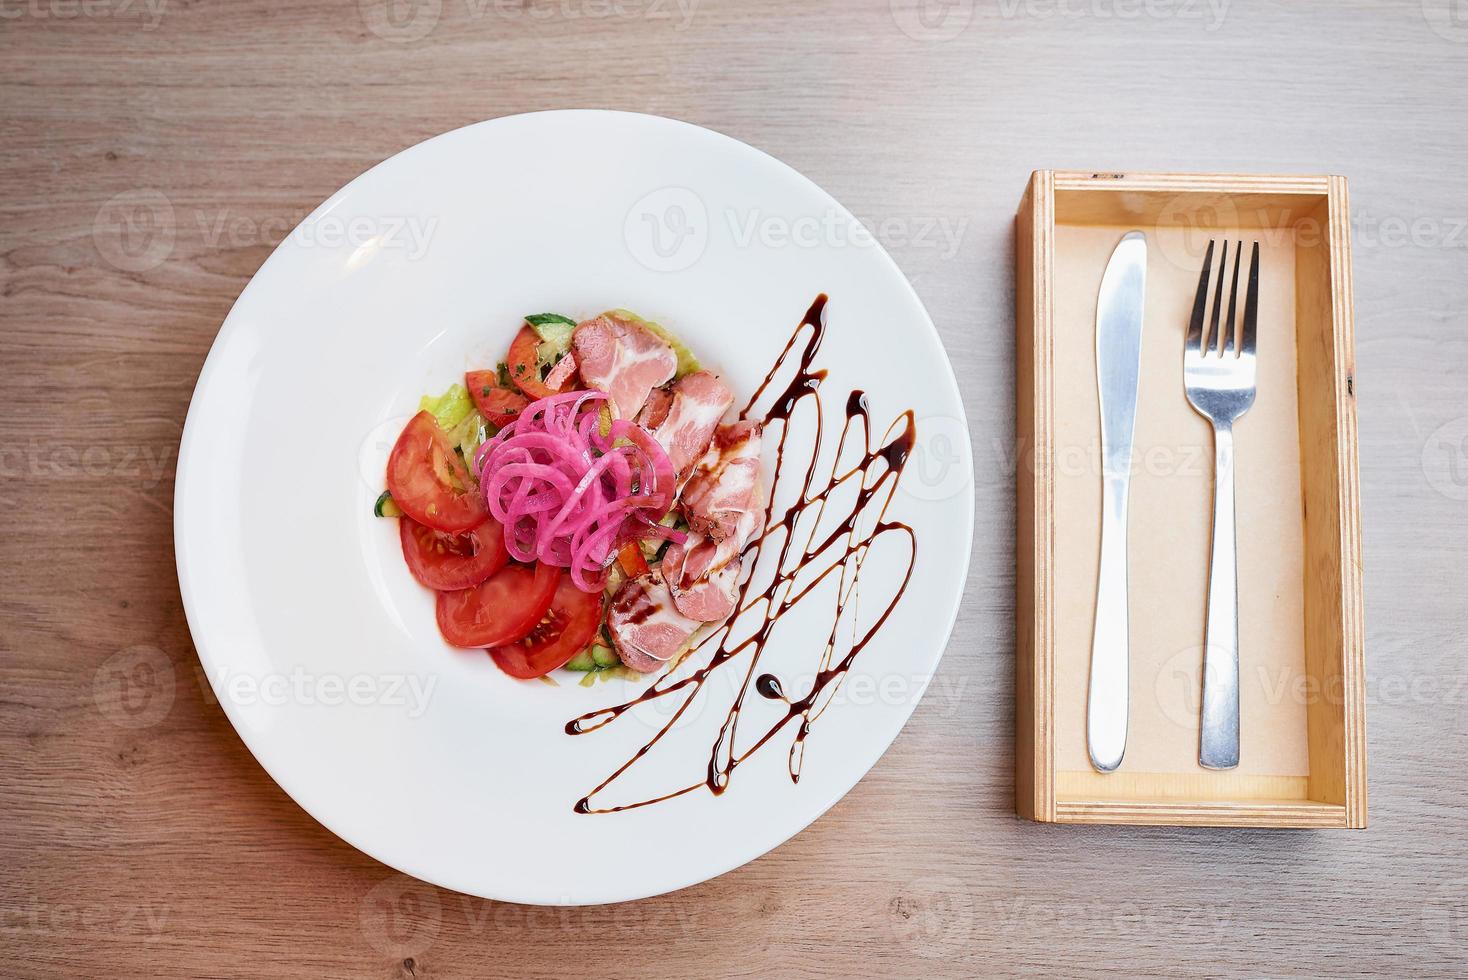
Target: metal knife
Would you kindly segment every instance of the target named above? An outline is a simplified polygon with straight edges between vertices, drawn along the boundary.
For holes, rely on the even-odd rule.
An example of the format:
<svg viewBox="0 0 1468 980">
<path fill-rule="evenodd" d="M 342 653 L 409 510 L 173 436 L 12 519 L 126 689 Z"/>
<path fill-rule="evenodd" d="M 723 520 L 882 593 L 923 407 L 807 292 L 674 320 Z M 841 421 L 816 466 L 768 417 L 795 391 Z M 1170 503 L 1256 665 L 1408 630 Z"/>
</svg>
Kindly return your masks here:
<svg viewBox="0 0 1468 980">
<path fill-rule="evenodd" d="M 1127 508 L 1140 364 L 1147 252 L 1146 236 L 1134 230 L 1123 237 L 1108 262 L 1099 291 L 1096 327 L 1096 353 L 1101 429 L 1103 500 L 1100 557 L 1089 683 L 1087 730 L 1089 756 L 1094 767 L 1101 772 L 1113 772 L 1121 763 L 1126 745 L 1129 709 L 1128 579 L 1127 567 Z"/>
</svg>

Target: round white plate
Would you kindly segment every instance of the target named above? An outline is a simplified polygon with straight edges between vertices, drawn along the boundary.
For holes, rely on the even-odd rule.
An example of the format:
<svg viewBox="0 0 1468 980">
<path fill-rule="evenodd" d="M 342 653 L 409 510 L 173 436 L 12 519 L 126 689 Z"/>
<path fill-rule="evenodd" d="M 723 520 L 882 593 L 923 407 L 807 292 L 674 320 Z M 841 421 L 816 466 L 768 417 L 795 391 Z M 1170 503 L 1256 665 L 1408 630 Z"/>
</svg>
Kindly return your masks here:
<svg viewBox="0 0 1468 980">
<path fill-rule="evenodd" d="M 352 845 L 411 876 L 482 897 L 539 904 L 589 904 L 633 899 L 687 886 L 739 866 L 793 836 L 845 794 L 893 741 L 935 671 L 955 618 L 967 570 L 973 507 L 968 435 L 954 378 L 930 319 L 893 261 L 827 193 L 773 158 L 715 132 L 657 117 L 602 111 L 559 111 L 496 119 L 433 138 L 378 165 L 326 201 L 276 250 L 242 293 L 209 354 L 189 410 L 176 481 L 175 545 L 183 599 L 201 662 L 231 721 L 263 767 L 309 813 Z M 672 327 L 733 385 L 742 406 L 819 293 L 829 293 L 828 331 L 815 366 L 829 371 L 823 390 L 829 453 L 851 388 L 865 389 L 878 432 L 909 408 L 917 418 L 918 442 L 887 516 L 912 526 L 918 543 L 913 580 L 885 626 L 864 649 L 809 735 L 799 783 L 788 775 L 792 723 L 736 770 L 726 793 L 697 792 L 620 813 L 576 814 L 572 806 L 667 722 L 670 699 L 648 703 L 594 734 L 570 737 L 563 728 L 573 716 L 630 698 L 647 684 L 618 678 L 582 687 L 565 671 L 556 685 L 511 681 L 482 653 L 448 648 L 435 627 L 432 596 L 408 575 L 393 522 L 371 516 L 389 447 L 419 398 L 498 360 L 525 313 L 556 311 L 579 317 L 622 306 Z M 744 665 L 720 672 L 653 751 L 596 800 L 600 806 L 636 801 L 703 780 L 713 742 L 744 676 Z M 759 663 L 797 699 L 810 687 L 831 620 L 794 614 L 776 630 Z M 907 566 L 900 548 L 875 548 L 865 564 L 856 618 L 866 624 Z M 751 691 L 735 744 L 742 752 L 785 708 Z M 798 414 L 791 445 L 811 442 L 814 414 Z"/>
</svg>

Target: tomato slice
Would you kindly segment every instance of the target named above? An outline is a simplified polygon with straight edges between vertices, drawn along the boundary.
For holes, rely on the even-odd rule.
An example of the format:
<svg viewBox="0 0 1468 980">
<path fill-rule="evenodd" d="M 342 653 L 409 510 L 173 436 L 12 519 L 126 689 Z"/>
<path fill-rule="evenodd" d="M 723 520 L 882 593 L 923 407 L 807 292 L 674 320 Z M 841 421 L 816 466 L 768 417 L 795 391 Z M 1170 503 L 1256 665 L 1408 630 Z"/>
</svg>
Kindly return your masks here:
<svg viewBox="0 0 1468 980">
<path fill-rule="evenodd" d="M 465 385 L 481 416 L 497 427 L 503 428 L 515 419 L 529 401 L 519 392 L 499 386 L 498 374 L 494 371 L 470 371 L 465 374 Z"/>
<path fill-rule="evenodd" d="M 635 578 L 647 573 L 650 569 L 638 541 L 632 540 L 623 545 L 618 552 L 618 559 L 622 568 L 629 577 Z"/>
<path fill-rule="evenodd" d="M 533 566 L 508 564 L 477 587 L 438 593 L 436 617 L 442 636 L 454 647 L 492 647 L 515 642 L 530 634 L 551 606 L 562 571 L 552 566 L 539 563 Z"/>
<path fill-rule="evenodd" d="M 511 345 L 507 359 L 508 372 L 513 383 L 530 399 L 537 400 L 570 388 L 571 380 L 567 379 L 566 385 L 561 388 L 550 388 L 541 379 L 538 349 L 541 339 L 534 329 L 527 325 L 522 327 Z"/>
<path fill-rule="evenodd" d="M 395 444 L 388 461 L 386 480 L 394 502 L 412 519 L 433 529 L 452 532 L 466 531 L 481 524 L 488 515 L 473 478 L 431 413 L 421 410 L 407 425 Z"/>
<path fill-rule="evenodd" d="M 519 641 L 497 647 L 489 651 L 496 664 L 509 675 L 521 679 L 529 679 L 541 676 L 563 665 L 592 642 L 599 628 L 602 616 L 602 593 L 585 593 L 575 585 L 568 573 L 562 573 L 548 612 L 529 634 Z"/>
<path fill-rule="evenodd" d="M 491 518 L 467 532 L 455 533 L 439 531 L 404 516 L 399 518 L 401 542 L 405 559 L 410 571 L 419 582 L 432 589 L 441 590 L 467 589 L 479 585 L 506 565 L 509 556 L 504 544 L 502 526 Z"/>
</svg>

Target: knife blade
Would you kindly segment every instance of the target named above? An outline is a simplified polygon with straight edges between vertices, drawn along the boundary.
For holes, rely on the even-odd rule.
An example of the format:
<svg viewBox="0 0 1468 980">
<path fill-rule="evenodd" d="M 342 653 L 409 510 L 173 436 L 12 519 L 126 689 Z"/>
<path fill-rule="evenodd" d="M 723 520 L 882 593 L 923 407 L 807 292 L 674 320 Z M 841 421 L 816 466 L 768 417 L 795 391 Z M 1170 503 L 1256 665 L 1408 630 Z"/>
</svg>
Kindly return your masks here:
<svg viewBox="0 0 1468 980">
<path fill-rule="evenodd" d="M 1102 475 L 1103 489 L 1100 558 L 1090 666 L 1087 724 L 1088 750 L 1092 764 L 1100 772 L 1111 772 L 1120 766 L 1126 747 L 1129 710 L 1129 654 L 1127 545 L 1127 509 L 1140 364 L 1147 254 L 1146 237 L 1134 230 L 1123 236 L 1108 262 L 1099 291 L 1096 321 L 1096 362 L 1101 423 Z"/>
</svg>

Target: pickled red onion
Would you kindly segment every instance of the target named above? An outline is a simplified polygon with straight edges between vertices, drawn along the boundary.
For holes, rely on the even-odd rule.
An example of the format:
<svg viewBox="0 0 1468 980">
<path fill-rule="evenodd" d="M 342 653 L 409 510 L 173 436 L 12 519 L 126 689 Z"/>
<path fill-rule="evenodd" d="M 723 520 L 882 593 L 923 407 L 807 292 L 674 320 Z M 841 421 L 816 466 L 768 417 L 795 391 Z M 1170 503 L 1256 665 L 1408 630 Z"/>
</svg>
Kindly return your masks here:
<svg viewBox="0 0 1468 980">
<path fill-rule="evenodd" d="M 649 432 L 630 420 L 605 421 L 602 410 L 607 394 L 592 390 L 555 394 L 532 403 L 475 454 L 474 467 L 490 514 L 503 525 L 507 550 L 516 560 L 543 562 L 568 569 L 577 587 L 587 592 L 601 591 L 618 550 L 627 542 L 647 538 L 685 541 L 685 534 L 659 524 L 676 499 L 676 472 L 665 450 Z"/>
</svg>

